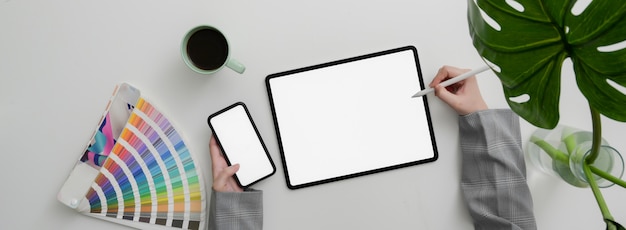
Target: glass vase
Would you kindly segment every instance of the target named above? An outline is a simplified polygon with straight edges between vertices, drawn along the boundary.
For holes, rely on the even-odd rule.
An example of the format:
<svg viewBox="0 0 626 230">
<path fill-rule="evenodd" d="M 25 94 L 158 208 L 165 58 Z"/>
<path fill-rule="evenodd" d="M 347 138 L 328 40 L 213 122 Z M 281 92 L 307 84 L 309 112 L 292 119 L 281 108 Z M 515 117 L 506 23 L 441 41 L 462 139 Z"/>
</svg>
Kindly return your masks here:
<svg viewBox="0 0 626 230">
<path fill-rule="evenodd" d="M 556 176 L 562 179 L 566 182 L 577 187 L 588 187 L 588 180 L 583 171 L 583 164 L 591 150 L 593 133 L 568 126 L 560 125 L 551 130 L 538 128 L 532 135 L 526 149 L 530 162 L 542 171 L 548 174 Z M 624 171 L 624 162 L 620 152 L 611 147 L 606 140 L 602 139 L 602 141 L 598 156 L 591 166 L 618 178 L 622 178 Z M 598 184 L 599 187 L 611 187 L 614 183 L 594 174 L 594 179 Z"/>
</svg>

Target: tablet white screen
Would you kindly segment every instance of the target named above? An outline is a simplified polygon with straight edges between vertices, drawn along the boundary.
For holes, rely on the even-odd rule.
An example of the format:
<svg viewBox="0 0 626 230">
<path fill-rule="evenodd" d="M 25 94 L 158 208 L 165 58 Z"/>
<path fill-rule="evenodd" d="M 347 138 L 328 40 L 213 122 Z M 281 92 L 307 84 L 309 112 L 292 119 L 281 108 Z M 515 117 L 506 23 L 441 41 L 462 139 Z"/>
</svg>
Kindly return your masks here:
<svg viewBox="0 0 626 230">
<path fill-rule="evenodd" d="M 370 57 L 359 57 L 358 59 L 331 65 L 270 75 L 267 80 L 267 84 L 272 103 L 275 122 L 279 136 L 280 146 L 289 186 L 293 188 L 338 179 L 385 170 L 398 166 L 436 159 L 436 146 L 432 138 L 428 112 L 423 98 L 411 98 L 421 87 L 416 51 L 412 47 Z"/>
</svg>

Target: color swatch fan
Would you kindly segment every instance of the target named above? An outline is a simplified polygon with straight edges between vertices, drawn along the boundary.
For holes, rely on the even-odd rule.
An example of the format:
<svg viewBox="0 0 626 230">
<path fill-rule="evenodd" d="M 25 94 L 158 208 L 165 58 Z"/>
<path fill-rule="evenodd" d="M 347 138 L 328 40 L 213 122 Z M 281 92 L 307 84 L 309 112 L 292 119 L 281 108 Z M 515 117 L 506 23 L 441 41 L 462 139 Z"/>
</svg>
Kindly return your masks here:
<svg viewBox="0 0 626 230">
<path fill-rule="evenodd" d="M 205 229 L 206 215 L 205 189 L 201 174 L 181 136 L 167 118 L 141 97 L 138 90 L 127 84 L 123 84 L 117 87 L 98 128 L 85 151 L 69 176 L 58 195 L 58 200 L 81 213 L 98 218 L 141 229 Z"/>
</svg>

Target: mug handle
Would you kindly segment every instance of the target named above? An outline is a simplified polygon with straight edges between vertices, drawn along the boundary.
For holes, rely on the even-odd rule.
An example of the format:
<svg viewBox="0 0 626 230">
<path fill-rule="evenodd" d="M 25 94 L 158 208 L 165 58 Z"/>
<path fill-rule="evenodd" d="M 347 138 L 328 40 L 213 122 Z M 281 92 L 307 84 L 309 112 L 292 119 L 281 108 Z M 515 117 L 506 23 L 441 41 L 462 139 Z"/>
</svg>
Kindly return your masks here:
<svg viewBox="0 0 626 230">
<path fill-rule="evenodd" d="M 236 60 L 231 58 L 226 62 L 226 66 L 238 73 L 242 74 L 245 70 L 246 68 L 243 64 Z"/>
</svg>

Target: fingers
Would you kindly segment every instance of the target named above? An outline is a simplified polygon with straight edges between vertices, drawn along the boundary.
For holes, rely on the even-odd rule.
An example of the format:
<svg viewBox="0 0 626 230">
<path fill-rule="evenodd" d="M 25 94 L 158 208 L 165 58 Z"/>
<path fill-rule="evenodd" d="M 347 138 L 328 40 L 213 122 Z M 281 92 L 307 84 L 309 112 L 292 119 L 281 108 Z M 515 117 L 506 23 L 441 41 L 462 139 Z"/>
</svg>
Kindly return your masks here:
<svg viewBox="0 0 626 230">
<path fill-rule="evenodd" d="M 431 83 L 430 86 L 435 89 L 435 95 L 455 110 L 460 115 L 466 115 L 478 111 L 488 109 L 480 93 L 475 75 L 469 78 L 447 87 L 443 87 L 438 85 L 443 81 L 457 76 L 470 70 L 447 66 L 443 66 L 438 72 Z"/>
<path fill-rule="evenodd" d="M 434 88 L 442 82 L 446 80 L 457 76 L 463 73 L 470 71 L 469 69 L 462 69 L 450 66 L 442 66 L 438 71 L 437 73 L 429 85 L 429 87 Z"/>
<path fill-rule="evenodd" d="M 216 175 L 216 173 L 226 167 L 227 167 L 227 163 L 226 163 L 224 158 L 222 155 L 221 151 L 216 142 L 216 141 L 213 136 L 211 136 L 209 144 L 209 148 L 211 160 L 212 164 L 213 174 Z"/>
<path fill-rule="evenodd" d="M 452 105 L 456 105 L 458 100 L 458 96 L 452 93 L 446 89 L 446 88 L 439 85 L 435 85 L 435 96 L 439 97 L 439 98 L 447 104 L 454 108 L 455 106 Z"/>
<path fill-rule="evenodd" d="M 447 87 L 441 87 L 439 84 L 444 81 L 457 76 L 470 70 L 466 70 L 450 66 L 442 66 L 438 71 L 438 72 L 429 86 L 435 89 L 435 95 L 452 107 L 456 110 L 457 105 L 460 99 L 458 95 L 456 95 L 459 90 L 462 91 L 463 89 L 464 81 L 462 81 Z"/>
<path fill-rule="evenodd" d="M 216 181 L 223 182 L 227 181 L 233 177 L 238 170 L 239 170 L 240 166 L 239 164 L 234 164 L 233 166 L 227 167 L 222 170 L 216 175 L 213 176 L 215 177 L 214 180 Z"/>
<path fill-rule="evenodd" d="M 429 87 L 434 88 L 438 85 L 443 81 L 445 81 L 448 77 L 448 75 L 447 70 L 443 69 L 446 67 L 444 66 L 440 68 L 439 69 L 437 73 L 429 85 Z"/>
<path fill-rule="evenodd" d="M 209 144 L 211 155 L 211 157 L 222 157 L 222 155 L 221 151 L 218 146 L 214 136 L 212 135 L 211 135 Z"/>
<path fill-rule="evenodd" d="M 210 153 L 212 163 L 213 179 L 213 190 L 220 192 L 242 192 L 244 189 L 240 188 L 234 179 L 234 176 L 240 168 L 240 164 L 235 164 L 231 166 L 228 165 L 220 149 L 214 136 L 211 136 L 209 143 Z"/>
<path fill-rule="evenodd" d="M 241 192 L 244 190 L 238 186 L 233 177 L 238 170 L 239 170 L 240 166 L 239 164 L 236 164 L 225 168 L 216 174 L 214 174 L 213 189 L 219 192 Z"/>
<path fill-rule="evenodd" d="M 231 166 L 224 169 L 222 174 L 223 174 L 228 178 L 233 177 L 238 170 L 239 170 L 240 166 L 239 164 L 235 164 Z"/>
</svg>

